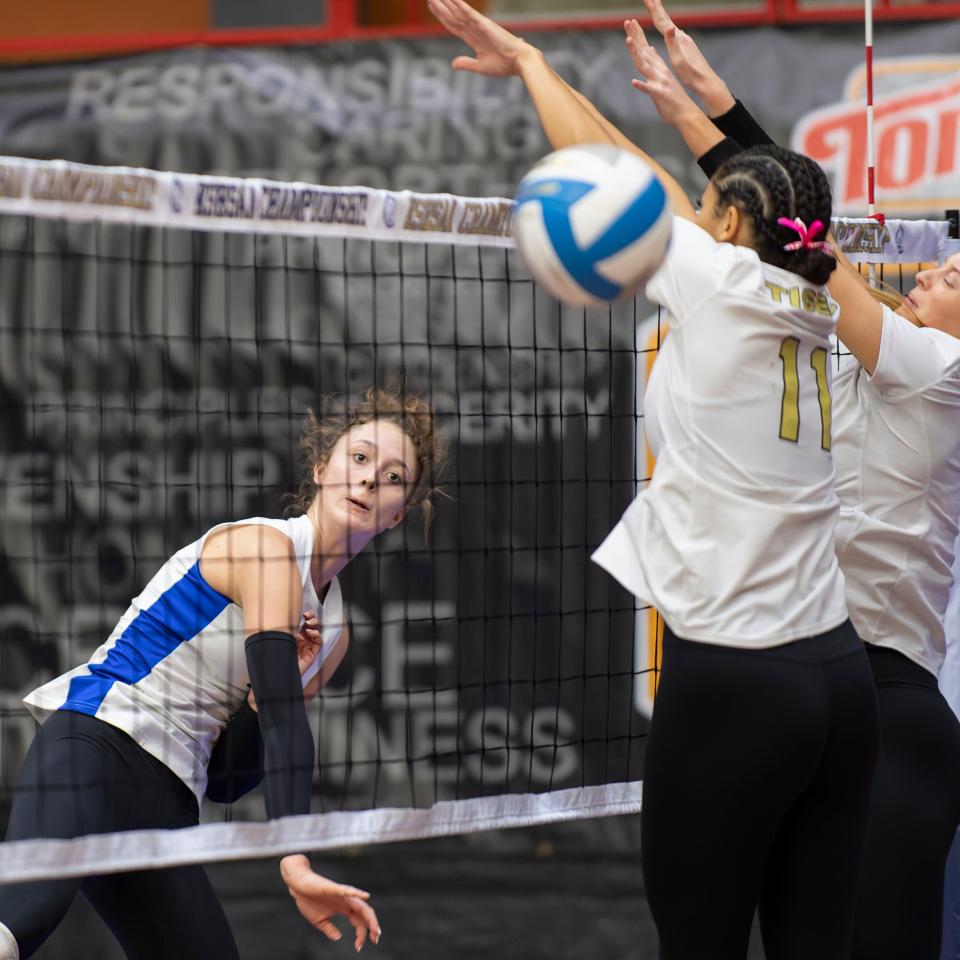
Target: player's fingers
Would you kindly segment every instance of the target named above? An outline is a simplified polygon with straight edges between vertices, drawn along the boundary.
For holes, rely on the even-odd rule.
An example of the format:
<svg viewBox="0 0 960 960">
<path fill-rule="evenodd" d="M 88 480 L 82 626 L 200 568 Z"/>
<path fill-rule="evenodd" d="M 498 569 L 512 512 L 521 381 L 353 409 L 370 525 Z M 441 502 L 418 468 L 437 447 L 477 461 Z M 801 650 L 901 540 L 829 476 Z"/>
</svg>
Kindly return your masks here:
<svg viewBox="0 0 960 960">
<path fill-rule="evenodd" d="M 648 69 L 656 71 L 662 74 L 669 74 L 670 72 L 663 58 L 655 48 L 650 47 L 646 54 L 645 61 L 648 65 Z"/>
<path fill-rule="evenodd" d="M 342 933 L 332 921 L 328 919 L 324 919 L 315 924 L 316 928 L 332 941 L 339 941 L 342 937 Z"/>
<path fill-rule="evenodd" d="M 636 41 L 632 37 L 628 37 L 626 43 L 631 60 L 634 66 L 638 70 L 642 70 L 643 56 L 643 47 L 638 45 Z"/>
<path fill-rule="evenodd" d="M 352 913 L 349 918 L 355 929 L 355 934 L 354 947 L 356 952 L 360 952 L 367 939 L 367 926 L 358 918 Z"/>
<path fill-rule="evenodd" d="M 479 61 L 475 58 L 466 56 L 458 56 L 450 63 L 453 69 L 471 72 L 482 72 L 479 65 Z"/>
<path fill-rule="evenodd" d="M 436 0 L 442 5 L 447 16 L 459 31 L 471 25 L 472 16 L 475 12 L 472 7 L 456 0 Z"/>
<path fill-rule="evenodd" d="M 427 0 L 427 4 L 430 11 L 443 26 L 449 30 L 454 31 L 455 21 L 451 13 L 443 2 L 443 0 Z"/>
<path fill-rule="evenodd" d="M 652 21 L 654 26 L 662 36 L 666 38 L 668 32 L 675 30 L 675 25 L 663 6 L 662 0 L 644 0 L 644 5 Z"/>
<path fill-rule="evenodd" d="M 350 918 L 355 927 L 361 926 L 364 931 L 364 940 L 368 930 L 374 943 L 378 943 L 381 933 L 380 925 L 375 910 L 368 904 L 361 900 L 354 900 L 351 905 Z"/>
<path fill-rule="evenodd" d="M 638 49 L 634 60 L 634 64 L 638 71 L 648 78 L 650 73 L 657 70 L 658 66 L 656 52 L 653 48 L 649 46 Z"/>
<path fill-rule="evenodd" d="M 631 39 L 638 48 L 648 45 L 648 41 L 642 28 L 636 19 L 629 19 L 625 21 L 624 28 L 629 41 Z"/>
<path fill-rule="evenodd" d="M 472 20 L 476 21 L 481 18 L 480 14 L 469 4 L 462 0 L 444 0 L 448 7 L 453 8 L 464 20 L 468 21 Z"/>
<path fill-rule="evenodd" d="M 362 901 L 369 900 L 370 893 L 361 889 L 345 884 L 331 883 L 331 888 L 327 891 L 323 891 L 328 895 L 341 896 L 345 898 L 357 898 Z"/>
</svg>

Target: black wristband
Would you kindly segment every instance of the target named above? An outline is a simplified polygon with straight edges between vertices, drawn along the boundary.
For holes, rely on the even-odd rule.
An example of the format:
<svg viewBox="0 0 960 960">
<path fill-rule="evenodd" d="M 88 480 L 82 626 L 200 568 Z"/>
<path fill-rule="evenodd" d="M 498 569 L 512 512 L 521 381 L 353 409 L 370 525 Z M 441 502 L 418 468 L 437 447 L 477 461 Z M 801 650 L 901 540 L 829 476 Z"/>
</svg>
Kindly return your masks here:
<svg viewBox="0 0 960 960">
<path fill-rule="evenodd" d="M 712 178 L 717 169 L 729 158 L 742 152 L 743 148 L 738 142 L 727 136 L 696 160 L 698 164 L 708 178 Z"/>
<path fill-rule="evenodd" d="M 757 145 L 775 143 L 756 120 L 740 100 L 736 99 L 732 108 L 717 118 L 711 118 L 713 123 L 725 134 L 741 144 L 745 148 Z"/>
</svg>

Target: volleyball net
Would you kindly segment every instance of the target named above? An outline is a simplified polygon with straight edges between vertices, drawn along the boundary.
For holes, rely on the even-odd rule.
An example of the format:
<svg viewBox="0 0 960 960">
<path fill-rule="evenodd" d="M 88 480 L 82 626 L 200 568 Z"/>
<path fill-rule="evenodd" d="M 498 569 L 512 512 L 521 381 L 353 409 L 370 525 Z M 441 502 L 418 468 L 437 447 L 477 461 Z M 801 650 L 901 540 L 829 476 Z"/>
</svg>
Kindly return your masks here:
<svg viewBox="0 0 960 960">
<path fill-rule="evenodd" d="M 180 831 L 130 832 L 0 845 L 0 882 L 260 856 L 639 811 L 643 746 L 657 666 L 657 620 L 588 559 L 650 474 L 642 433 L 642 381 L 662 334 L 658 314 L 641 298 L 591 312 L 558 304 L 532 282 L 513 250 L 509 230 L 510 201 L 293 184 L 0 158 L 0 396 L 3 404 L 0 485 L 0 799 L 5 820 L 21 760 L 37 728 L 21 702 L 26 692 L 87 660 L 150 577 L 171 554 L 219 522 L 280 514 L 282 494 L 294 488 L 297 442 L 307 409 L 321 396 L 361 394 L 369 385 L 401 385 L 430 401 L 452 452 L 429 541 L 411 519 L 377 539 L 340 575 L 352 641 L 344 664 L 308 710 L 317 750 L 311 815 L 266 822 L 259 790 L 228 808 L 205 803 L 200 826 Z M 854 259 L 882 262 L 887 280 L 903 283 L 901 264 L 941 259 L 946 245 L 946 223 L 842 221 L 834 229 Z"/>
</svg>

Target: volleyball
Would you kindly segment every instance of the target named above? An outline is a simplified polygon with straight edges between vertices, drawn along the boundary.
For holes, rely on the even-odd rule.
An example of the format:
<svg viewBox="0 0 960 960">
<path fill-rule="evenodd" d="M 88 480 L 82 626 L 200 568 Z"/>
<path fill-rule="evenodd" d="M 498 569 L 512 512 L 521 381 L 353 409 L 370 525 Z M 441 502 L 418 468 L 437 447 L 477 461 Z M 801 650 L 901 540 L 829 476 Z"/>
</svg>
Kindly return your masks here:
<svg viewBox="0 0 960 960">
<path fill-rule="evenodd" d="M 532 276 L 557 298 L 574 305 L 595 306 L 632 294 L 653 275 L 662 262 L 669 244 L 672 224 L 670 205 L 663 187 L 651 167 L 635 154 L 607 145 L 587 144 L 557 150 L 540 161 L 520 182 L 515 199 L 512 228 L 517 247 Z"/>
</svg>

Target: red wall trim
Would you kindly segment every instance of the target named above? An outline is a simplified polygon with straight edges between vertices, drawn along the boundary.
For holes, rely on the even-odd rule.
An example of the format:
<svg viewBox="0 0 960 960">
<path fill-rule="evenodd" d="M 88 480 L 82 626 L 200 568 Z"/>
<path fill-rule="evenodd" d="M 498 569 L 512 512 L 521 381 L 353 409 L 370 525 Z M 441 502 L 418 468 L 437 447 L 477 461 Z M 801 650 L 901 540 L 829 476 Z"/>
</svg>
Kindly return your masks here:
<svg viewBox="0 0 960 960">
<path fill-rule="evenodd" d="M 211 46 L 288 45 L 439 35 L 444 32 L 438 24 L 412 22 L 400 25 L 369 27 L 357 25 L 353 3 L 330 3 L 331 15 L 327 23 L 315 27 L 232 29 L 217 29 L 178 33 L 0 38 L 0 57 L 8 60 L 55 56 L 82 57 L 158 50 L 200 45 Z M 856 21 L 862 20 L 862 6 L 858 5 L 825 8 L 803 4 L 801 0 L 759 0 L 754 6 L 675 13 L 676 22 L 685 26 L 717 27 L 752 26 L 775 24 Z M 621 27 L 622 17 L 589 16 L 581 18 L 513 19 L 503 21 L 518 32 L 612 29 Z M 929 2 L 907 6 L 892 6 L 889 0 L 880 0 L 875 10 L 876 20 L 934 20 L 960 17 L 960 2 L 942 3 Z"/>
</svg>

